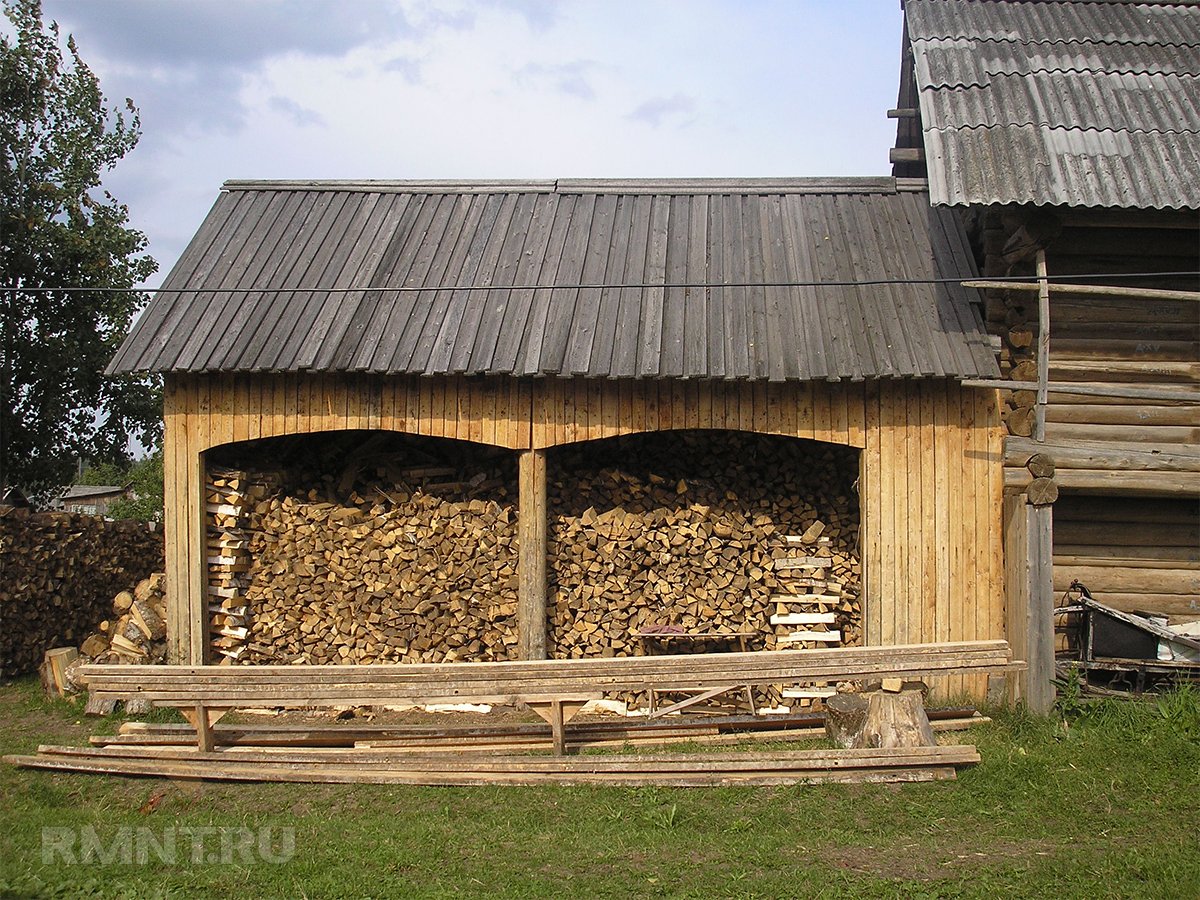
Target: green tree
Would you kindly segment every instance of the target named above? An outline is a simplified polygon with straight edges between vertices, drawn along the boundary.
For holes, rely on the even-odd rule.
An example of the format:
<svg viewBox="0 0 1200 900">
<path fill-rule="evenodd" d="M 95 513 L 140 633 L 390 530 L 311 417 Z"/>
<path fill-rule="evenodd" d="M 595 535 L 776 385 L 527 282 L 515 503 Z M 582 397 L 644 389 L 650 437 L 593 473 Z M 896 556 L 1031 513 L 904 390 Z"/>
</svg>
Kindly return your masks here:
<svg viewBox="0 0 1200 900">
<path fill-rule="evenodd" d="M 128 464 L 131 437 L 153 447 L 161 434 L 161 398 L 157 382 L 135 378 L 107 379 L 103 374 L 145 296 L 126 290 L 142 281 L 157 270 L 143 233 L 128 227 L 128 209 L 101 187 L 101 176 L 135 147 L 141 131 L 137 111 L 129 100 L 122 111 L 108 108 L 97 78 L 79 56 L 74 40 L 68 36 L 65 55 L 56 23 L 43 24 L 40 0 L 2 0 L 12 35 L 0 36 L 0 137 L 4 162 L 0 170 L 0 488 L 9 483 L 41 496 L 71 481 L 77 458 Z M 74 291 L 33 288 L 87 288 Z"/>
<path fill-rule="evenodd" d="M 161 521 L 163 512 L 164 480 L 162 450 L 132 464 L 122 481 L 113 483 L 131 483 L 133 498 L 115 500 L 109 505 L 108 516 L 117 519 L 135 519 L 145 521 Z"/>
</svg>

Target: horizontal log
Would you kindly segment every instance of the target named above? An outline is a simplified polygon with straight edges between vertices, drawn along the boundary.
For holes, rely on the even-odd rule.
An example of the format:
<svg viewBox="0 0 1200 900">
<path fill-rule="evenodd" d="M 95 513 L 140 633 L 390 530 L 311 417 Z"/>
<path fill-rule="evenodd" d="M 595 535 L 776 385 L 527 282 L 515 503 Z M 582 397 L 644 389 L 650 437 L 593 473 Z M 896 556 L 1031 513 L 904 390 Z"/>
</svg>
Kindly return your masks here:
<svg viewBox="0 0 1200 900">
<path fill-rule="evenodd" d="M 1089 469 L 1098 470 L 1200 472 L 1200 453 L 1194 448 L 1168 444 L 1113 443 L 1070 441 L 1040 442 L 1010 435 L 1005 441 L 1005 465 L 1024 467 L 1030 458 L 1037 453 L 1046 453 L 1053 459 L 1057 469 Z"/>
<path fill-rule="evenodd" d="M 1127 523 L 1103 522 L 1059 522 L 1057 514 L 1061 502 L 1055 511 L 1054 540 L 1066 544 L 1105 544 L 1113 546 L 1148 547 L 1190 547 L 1195 545 L 1197 537 L 1196 525 L 1181 527 L 1176 525 L 1147 523 L 1135 525 Z"/>
<path fill-rule="evenodd" d="M 1157 361 L 1191 361 L 1200 356 L 1200 352 L 1194 340 L 1137 340 L 1099 339 L 1071 337 L 1059 337 L 1051 341 L 1051 358 L 1083 360 L 1111 360 L 1115 359 Z"/>
<path fill-rule="evenodd" d="M 1132 568 L 1187 568 L 1200 567 L 1200 547 L 1140 547 L 1125 545 L 1090 545 L 1064 544 L 1055 539 L 1054 560 L 1056 565 L 1098 566 L 1117 565 Z"/>
<path fill-rule="evenodd" d="M 1151 523 L 1181 525 L 1196 529 L 1200 518 L 1200 512 L 1195 503 L 1186 498 L 1103 498 L 1079 495 L 1067 498 L 1055 508 L 1055 534 L 1069 522 L 1082 522 Z M 1186 534 L 1186 528 L 1178 533 Z"/>
<path fill-rule="evenodd" d="M 1077 383 L 1069 381 L 1048 381 L 1048 390 L 1054 393 L 1064 393 L 1082 396 L 1101 396 L 1130 399 L 1196 403 L 1200 401 L 1200 391 L 1182 387 L 1142 386 L 1081 381 Z M 1039 388 L 1037 382 L 999 379 L 964 379 L 963 386 L 1020 391 L 1035 391 Z"/>
<path fill-rule="evenodd" d="M 1097 425 L 1165 425 L 1194 427 L 1200 420 L 1200 405 L 1180 405 L 1158 406 L 1145 403 L 1124 405 L 1106 404 L 1097 405 L 1083 404 L 1058 405 L 1051 403 L 1047 406 L 1046 417 L 1047 423 L 1071 423 Z"/>
<path fill-rule="evenodd" d="M 1195 595 L 1200 597 L 1200 569 L 1160 569 L 1130 568 L 1115 566 L 1060 566 L 1056 564 L 1054 570 L 1054 587 L 1056 591 L 1065 591 L 1075 579 L 1089 588 L 1093 593 L 1100 592 Z"/>
<path fill-rule="evenodd" d="M 1149 470 L 1131 471 L 1100 470 L 1096 469 L 1060 468 L 1054 475 L 1060 489 L 1128 495 L 1173 495 L 1200 496 L 1200 472 L 1153 471 Z M 1015 467 L 1005 467 L 1004 474 L 1005 489 L 1012 491 L 1026 490 L 1033 480 L 1033 476 L 1027 469 Z"/>
<path fill-rule="evenodd" d="M 1110 360 L 1075 360 L 1050 358 L 1050 377 L 1052 381 L 1095 380 L 1098 375 L 1128 381 L 1166 381 L 1188 384 L 1200 383 L 1200 363 L 1189 362 Z"/>
<path fill-rule="evenodd" d="M 1200 427 L 1160 425 L 1124 425 L 1078 424 L 1048 422 L 1046 426 L 1046 440 L 1051 442 L 1079 440 L 1124 443 L 1177 443 L 1183 445 L 1200 443 Z"/>
</svg>

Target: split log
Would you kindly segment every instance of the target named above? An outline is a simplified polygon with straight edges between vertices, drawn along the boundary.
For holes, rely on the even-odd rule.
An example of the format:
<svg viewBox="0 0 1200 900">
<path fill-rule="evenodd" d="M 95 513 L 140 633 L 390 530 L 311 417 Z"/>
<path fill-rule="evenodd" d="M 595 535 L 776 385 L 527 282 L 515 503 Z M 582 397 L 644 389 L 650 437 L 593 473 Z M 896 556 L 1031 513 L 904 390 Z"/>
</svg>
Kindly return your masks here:
<svg viewBox="0 0 1200 900">
<path fill-rule="evenodd" d="M 161 529 L 130 521 L 109 521 L 102 517 L 60 512 L 31 513 L 27 510 L 0 506 L 0 672 L 6 677 L 37 671 L 47 649 L 76 645 L 111 611 L 114 596 L 162 565 L 163 542 Z"/>
</svg>

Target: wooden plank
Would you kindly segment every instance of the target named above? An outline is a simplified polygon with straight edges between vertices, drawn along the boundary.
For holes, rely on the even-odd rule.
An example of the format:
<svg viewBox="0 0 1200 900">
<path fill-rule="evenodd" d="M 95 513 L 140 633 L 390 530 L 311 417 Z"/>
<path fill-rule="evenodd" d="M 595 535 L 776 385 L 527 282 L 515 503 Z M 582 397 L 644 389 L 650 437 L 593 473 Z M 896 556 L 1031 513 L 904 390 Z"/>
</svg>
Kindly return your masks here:
<svg viewBox="0 0 1200 900">
<path fill-rule="evenodd" d="M 950 458 L 947 399 L 945 390 L 939 384 L 934 391 L 934 459 L 935 471 L 934 544 L 937 549 L 935 591 L 935 627 L 930 637 L 938 641 L 950 640 L 949 602 L 949 570 L 951 563 L 948 544 L 951 539 L 951 526 L 948 503 Z"/>
<path fill-rule="evenodd" d="M 1027 706 L 1032 712 L 1043 715 L 1049 714 L 1053 706 L 1055 692 L 1052 680 L 1055 676 L 1054 664 L 1053 573 L 1052 506 L 1030 507 L 1026 510 L 1029 517 L 1028 531 L 1029 591 L 1028 636 L 1026 642 L 1026 659 L 1027 663 L 1025 701 Z"/>
<path fill-rule="evenodd" d="M 866 447 L 860 459 L 860 490 L 863 539 L 862 570 L 862 594 L 863 642 L 870 646 L 881 642 L 883 598 L 879 594 L 878 572 L 881 535 L 881 516 L 879 484 L 882 463 L 879 421 L 879 382 L 870 382 L 865 388 Z"/>
<path fill-rule="evenodd" d="M 1152 300 L 1200 301 L 1200 292 L 1085 284 L 1076 284 L 1053 282 L 1048 285 L 1051 292 L 1091 296 L 1118 297 Z M 1041 282 L 998 281 L 994 280 L 970 280 L 962 282 L 962 286 L 984 290 L 1002 290 L 1032 292 L 1041 292 Z"/>
<path fill-rule="evenodd" d="M 905 487 L 903 482 L 897 486 L 897 474 L 903 477 L 904 470 L 899 464 L 896 445 L 895 390 L 893 385 L 885 382 L 879 385 L 880 418 L 878 428 L 880 435 L 879 513 L 878 520 L 882 529 L 877 560 L 876 589 L 882 604 L 880 623 L 879 640 L 884 644 L 898 643 L 897 620 L 904 602 L 899 592 L 902 584 L 897 578 L 896 565 L 896 546 L 898 536 L 896 514 L 898 495 Z"/>
<path fill-rule="evenodd" d="M 519 577 L 517 615 L 519 652 L 523 659 L 544 659 L 547 653 L 547 637 L 546 632 L 548 593 L 547 588 L 547 490 L 546 455 L 544 450 L 526 450 L 521 453 L 519 461 L 519 544 L 518 573 Z"/>
</svg>

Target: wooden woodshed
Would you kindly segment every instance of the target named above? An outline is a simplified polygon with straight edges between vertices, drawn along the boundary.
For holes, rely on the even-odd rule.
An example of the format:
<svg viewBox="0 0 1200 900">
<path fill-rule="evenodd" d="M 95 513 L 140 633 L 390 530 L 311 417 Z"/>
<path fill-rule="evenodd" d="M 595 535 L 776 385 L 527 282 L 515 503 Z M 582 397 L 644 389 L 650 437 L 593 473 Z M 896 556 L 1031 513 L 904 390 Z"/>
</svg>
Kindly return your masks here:
<svg viewBox="0 0 1200 900">
<path fill-rule="evenodd" d="M 1002 382 L 974 382 L 1001 388 L 1005 431 L 1005 512 L 1011 641 L 1016 655 L 1030 662 L 1021 695 L 1035 709 L 1047 711 L 1052 701 L 1056 634 L 1052 611 L 1077 579 L 1106 605 L 1179 623 L 1200 620 L 1200 225 L 1200 125 L 1195 84 L 1200 72 L 1200 5 L 1165 2 L 969 2 L 962 0 L 906 0 L 894 174 L 927 179 L 934 206 L 960 215 L 984 277 L 987 329 L 1001 341 Z"/>
<path fill-rule="evenodd" d="M 775 435 L 848 449 L 861 520 L 862 641 L 876 645 L 1005 637 L 1002 560 L 1003 433 L 996 391 L 962 384 L 999 375 L 980 311 L 981 295 L 959 283 L 978 275 L 964 231 L 954 213 L 932 206 L 920 180 L 874 178 L 838 180 L 452 182 L 227 182 L 208 217 L 110 367 L 112 372 L 157 371 L 165 378 L 166 523 L 172 660 L 196 663 L 210 659 L 207 534 L 214 524 L 205 486 L 207 461 L 230 446 L 267 447 L 263 439 L 344 431 L 447 438 L 509 452 L 519 473 L 519 655 L 545 656 L 547 606 L 556 602 L 547 592 L 547 462 L 568 448 L 620 436 L 673 432 Z M 753 475 L 769 487 L 775 474 L 765 469 Z"/>
</svg>

